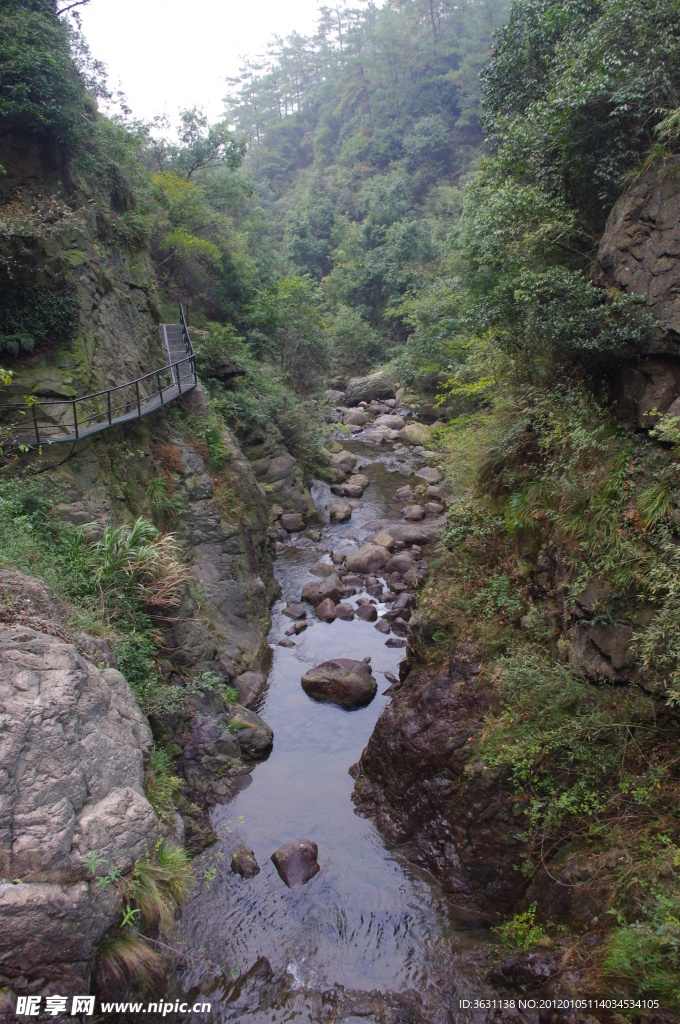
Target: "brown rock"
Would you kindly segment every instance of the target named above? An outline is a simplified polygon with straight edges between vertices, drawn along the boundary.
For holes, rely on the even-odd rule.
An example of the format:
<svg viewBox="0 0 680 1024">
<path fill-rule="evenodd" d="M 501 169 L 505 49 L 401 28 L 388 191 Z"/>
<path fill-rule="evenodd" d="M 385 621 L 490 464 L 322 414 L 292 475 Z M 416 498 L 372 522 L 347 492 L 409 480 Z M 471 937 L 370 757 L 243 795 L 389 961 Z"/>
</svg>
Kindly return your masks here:
<svg viewBox="0 0 680 1024">
<path fill-rule="evenodd" d="M 343 585 L 337 573 L 333 573 L 325 579 L 320 581 L 313 581 L 305 585 L 302 592 L 302 600 L 306 601 L 315 606 L 319 604 L 328 597 L 335 603 L 340 599 L 343 589 Z"/>
<path fill-rule="evenodd" d="M 336 659 L 323 663 L 307 672 L 302 678 L 301 683 L 306 693 L 318 701 L 334 703 L 348 709 L 359 708 L 371 702 L 377 690 L 377 684 L 371 673 L 370 665 L 364 662 L 350 659 Z"/>
<path fill-rule="evenodd" d="M 280 518 L 281 526 L 288 532 L 299 532 L 305 529 L 305 525 L 302 515 L 298 513 L 286 513 Z"/>
<path fill-rule="evenodd" d="M 395 541 L 391 534 L 386 531 L 379 531 L 372 539 L 372 543 L 383 547 L 390 551 L 394 549 L 395 545 Z"/>
<path fill-rule="evenodd" d="M 305 618 L 307 614 L 307 611 L 303 604 L 299 603 L 292 603 L 284 609 L 283 614 L 291 618 L 296 620 Z"/>
<path fill-rule="evenodd" d="M 345 393 L 345 399 L 350 406 L 358 405 L 363 401 L 369 402 L 373 399 L 388 399 L 395 398 L 396 393 L 394 384 L 386 372 L 378 372 L 362 378 L 351 380 L 347 386 Z"/>
<path fill-rule="evenodd" d="M 407 522 L 417 522 L 422 520 L 425 515 L 423 508 L 417 504 L 412 504 L 414 505 L 406 506 L 403 510 L 404 517 Z"/>
<path fill-rule="evenodd" d="M 240 844 L 234 851 L 231 861 L 231 871 L 239 874 L 244 878 L 251 878 L 258 874 L 260 870 L 253 851 L 247 848 L 244 844 Z"/>
<path fill-rule="evenodd" d="M 286 648 L 292 648 L 297 645 L 290 639 L 285 637 L 278 642 L 278 646 Z"/>
<path fill-rule="evenodd" d="M 288 887 L 305 884 L 319 872 L 317 844 L 308 839 L 289 843 L 276 850 L 271 858 L 280 876 Z"/>
<path fill-rule="evenodd" d="M 384 634 L 389 634 L 390 630 L 390 623 L 384 618 L 379 619 L 375 625 L 375 629 Z"/>
<path fill-rule="evenodd" d="M 415 569 L 415 561 L 408 551 L 402 551 L 393 555 L 387 564 L 386 571 L 390 573 L 398 573 L 402 575 L 411 570 Z"/>
<path fill-rule="evenodd" d="M 346 425 L 352 425 L 362 427 L 368 422 L 368 417 L 366 413 L 358 409 L 350 409 L 343 415 L 343 423 Z"/>
<path fill-rule="evenodd" d="M 334 504 L 329 506 L 329 514 L 331 522 L 341 523 L 348 522 L 352 514 L 352 510 L 347 504 Z"/>
<path fill-rule="evenodd" d="M 373 604 L 367 603 L 358 606 L 356 610 L 356 617 L 362 621 L 373 622 L 377 620 L 377 609 Z"/>
<path fill-rule="evenodd" d="M 316 616 L 322 621 L 330 623 L 334 621 L 336 617 L 336 607 L 334 602 L 329 598 L 324 598 L 316 607 Z"/>
<path fill-rule="evenodd" d="M 346 621 L 351 621 L 354 617 L 354 611 L 351 606 L 347 604 L 340 603 L 336 605 L 335 612 L 337 618 Z"/>
<path fill-rule="evenodd" d="M 388 549 L 376 544 L 368 544 L 359 548 L 359 549 L 346 557 L 345 564 L 346 568 L 350 572 L 366 573 L 373 572 L 382 568 L 386 565 L 390 557 L 390 553 Z"/>
<path fill-rule="evenodd" d="M 350 452 L 344 449 L 332 455 L 330 461 L 330 465 L 335 468 L 346 474 L 350 473 L 356 464 L 357 460 L 357 456 Z"/>
</svg>

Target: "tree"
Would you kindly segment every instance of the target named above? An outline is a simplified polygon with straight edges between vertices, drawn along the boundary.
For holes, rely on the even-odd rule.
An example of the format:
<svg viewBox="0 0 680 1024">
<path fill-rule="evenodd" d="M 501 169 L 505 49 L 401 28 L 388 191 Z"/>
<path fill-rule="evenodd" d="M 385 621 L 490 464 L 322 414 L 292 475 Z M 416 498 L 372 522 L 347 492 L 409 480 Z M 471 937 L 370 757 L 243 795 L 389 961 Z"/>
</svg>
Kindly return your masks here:
<svg viewBox="0 0 680 1024">
<path fill-rule="evenodd" d="M 238 169 L 245 153 L 245 143 L 234 135 L 227 122 L 208 126 L 207 118 L 199 107 L 195 106 L 181 112 L 178 135 L 181 144 L 174 161 L 176 167 L 181 170 L 188 181 L 196 171 L 222 163 L 232 170 Z"/>
</svg>

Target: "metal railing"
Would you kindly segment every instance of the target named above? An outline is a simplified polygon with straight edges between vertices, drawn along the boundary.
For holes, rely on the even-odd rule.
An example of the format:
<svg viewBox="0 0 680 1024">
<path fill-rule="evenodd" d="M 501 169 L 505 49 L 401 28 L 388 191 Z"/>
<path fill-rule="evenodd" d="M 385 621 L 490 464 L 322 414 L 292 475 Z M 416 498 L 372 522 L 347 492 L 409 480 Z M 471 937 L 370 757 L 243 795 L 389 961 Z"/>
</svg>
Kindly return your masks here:
<svg viewBox="0 0 680 1024">
<path fill-rule="evenodd" d="M 27 401 L 22 404 L 0 405 L 0 442 L 4 450 L 20 447 L 39 447 L 44 444 L 75 441 L 118 425 L 139 419 L 163 407 L 196 386 L 195 356 L 189 335 L 184 310 L 180 302 L 180 325 L 181 336 L 186 354 L 182 359 L 173 359 L 168 347 L 168 361 L 165 365 L 126 383 L 84 396 L 43 401 Z"/>
</svg>

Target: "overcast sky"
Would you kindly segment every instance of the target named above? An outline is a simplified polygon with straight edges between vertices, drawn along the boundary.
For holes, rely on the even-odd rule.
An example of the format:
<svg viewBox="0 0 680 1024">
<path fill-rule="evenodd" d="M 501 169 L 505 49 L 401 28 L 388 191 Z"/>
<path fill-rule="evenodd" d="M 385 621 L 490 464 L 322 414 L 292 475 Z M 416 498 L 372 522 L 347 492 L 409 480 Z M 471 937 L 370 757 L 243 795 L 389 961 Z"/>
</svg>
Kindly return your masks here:
<svg viewBox="0 0 680 1024">
<path fill-rule="evenodd" d="M 166 112 L 174 124 L 178 110 L 195 104 L 204 108 L 212 122 L 222 115 L 222 99 L 229 89 L 224 79 L 237 73 L 241 55 L 262 53 L 274 34 L 286 36 L 294 30 L 308 34 L 316 25 L 318 0 L 92 0 L 89 5 L 80 9 L 83 29 L 94 57 L 108 64 L 110 86 L 121 86 L 136 117 L 149 118 Z"/>
</svg>

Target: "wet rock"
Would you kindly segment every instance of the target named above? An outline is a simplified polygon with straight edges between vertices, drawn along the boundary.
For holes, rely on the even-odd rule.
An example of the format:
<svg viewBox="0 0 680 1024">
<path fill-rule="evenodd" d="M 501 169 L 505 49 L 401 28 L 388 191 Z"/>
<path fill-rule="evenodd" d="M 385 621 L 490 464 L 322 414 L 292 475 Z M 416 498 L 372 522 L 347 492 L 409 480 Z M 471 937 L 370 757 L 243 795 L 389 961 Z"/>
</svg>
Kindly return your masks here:
<svg viewBox="0 0 680 1024">
<path fill-rule="evenodd" d="M 356 610 L 356 617 L 362 621 L 375 622 L 377 618 L 377 610 L 373 604 L 367 603 L 358 606 Z"/>
<path fill-rule="evenodd" d="M 308 839 L 289 843 L 281 847 L 273 854 L 271 858 L 280 876 L 288 887 L 305 884 L 319 872 L 317 844 Z"/>
<path fill-rule="evenodd" d="M 392 620 L 391 626 L 392 632 L 398 636 L 406 637 L 408 633 L 408 626 L 406 622 L 402 617 L 399 616 Z"/>
<path fill-rule="evenodd" d="M 344 563 L 345 555 L 343 552 L 335 551 L 331 553 L 331 558 L 334 565 L 339 566 Z"/>
<path fill-rule="evenodd" d="M 407 522 L 417 522 L 422 520 L 425 516 L 423 508 L 418 504 L 414 504 L 405 507 L 403 510 L 404 517 Z"/>
<path fill-rule="evenodd" d="M 396 399 L 392 398 L 390 399 L 385 399 L 384 401 L 384 405 L 389 409 L 393 409 L 396 405 Z"/>
<path fill-rule="evenodd" d="M 424 480 L 429 484 L 433 485 L 439 483 L 442 479 L 442 474 L 437 468 L 426 466 L 416 471 L 416 476 Z"/>
<path fill-rule="evenodd" d="M 329 623 L 334 621 L 336 617 L 336 606 L 333 600 L 329 598 L 324 598 L 316 607 L 316 616 L 322 621 Z"/>
<path fill-rule="evenodd" d="M 300 620 L 293 623 L 285 632 L 285 636 L 291 636 L 298 635 L 307 629 L 308 624 L 305 620 Z"/>
<path fill-rule="evenodd" d="M 363 577 L 355 573 L 348 573 L 343 577 L 343 582 L 345 586 L 353 587 L 358 588 L 363 586 L 365 581 L 364 581 Z"/>
<path fill-rule="evenodd" d="M 400 501 L 412 501 L 414 496 L 413 488 L 409 485 L 404 485 L 398 489 L 395 493 L 395 498 Z"/>
<path fill-rule="evenodd" d="M 393 610 L 403 611 L 413 609 L 416 603 L 415 595 L 405 592 L 396 597 L 392 605 Z"/>
<path fill-rule="evenodd" d="M 373 444 L 378 446 L 383 444 L 386 438 L 384 433 L 378 429 L 365 429 L 363 433 L 362 438 L 365 443 Z"/>
<path fill-rule="evenodd" d="M 332 455 L 330 461 L 330 465 L 335 468 L 346 474 L 351 473 L 357 462 L 357 456 L 350 452 L 344 449 Z"/>
<path fill-rule="evenodd" d="M 278 642 L 278 646 L 286 648 L 292 648 L 297 645 L 290 639 L 285 637 Z"/>
<path fill-rule="evenodd" d="M 445 512 L 445 506 L 438 502 L 432 501 L 428 501 L 424 506 L 425 514 L 431 516 L 439 516 Z"/>
<path fill-rule="evenodd" d="M 262 718 L 254 712 L 239 706 L 236 713 L 232 715 L 229 724 L 229 731 L 235 738 L 241 753 L 246 760 L 262 760 L 272 749 L 274 735 L 273 731 Z"/>
<path fill-rule="evenodd" d="M 378 519 L 369 521 L 363 524 L 366 532 L 385 530 L 393 536 L 396 542 L 402 541 L 407 544 L 426 544 L 437 537 L 442 532 L 446 525 L 446 517 L 415 523 L 385 519 Z"/>
<path fill-rule="evenodd" d="M 247 671 L 236 678 L 235 685 L 239 692 L 239 703 L 248 708 L 261 694 L 265 689 L 267 685 L 267 677 L 265 673 L 257 671 Z"/>
<path fill-rule="evenodd" d="M 439 500 L 441 497 L 441 490 L 440 486 L 436 485 L 428 485 L 426 489 L 426 498 L 429 500 Z"/>
<path fill-rule="evenodd" d="M 402 648 L 406 647 L 406 640 L 394 637 L 389 637 L 384 646 L 391 648 Z"/>
<path fill-rule="evenodd" d="M 395 546 L 395 539 L 386 531 L 379 531 L 372 539 L 372 543 L 385 547 L 388 551 L 392 551 Z"/>
<path fill-rule="evenodd" d="M 381 597 L 383 591 L 382 584 L 379 582 L 373 584 L 367 583 L 366 589 L 368 594 L 369 594 L 373 597 Z"/>
<path fill-rule="evenodd" d="M 340 603 L 336 605 L 335 610 L 336 618 L 346 621 L 351 621 L 354 617 L 354 611 L 352 607 L 347 604 Z"/>
<path fill-rule="evenodd" d="M 378 372 L 362 378 L 351 380 L 347 386 L 345 393 L 345 399 L 348 405 L 354 406 L 363 401 L 370 401 L 374 399 L 390 399 L 395 398 L 396 392 L 394 384 L 386 372 Z"/>
<path fill-rule="evenodd" d="M 358 550 L 347 556 L 345 563 L 346 568 L 350 572 L 366 573 L 373 572 L 382 568 L 386 565 L 390 557 L 390 553 L 388 549 L 376 544 L 369 544 L 361 546 Z"/>
<path fill-rule="evenodd" d="M 305 692 L 316 700 L 338 704 L 347 710 L 364 706 L 372 701 L 377 689 L 377 684 L 371 673 L 370 665 L 365 662 L 342 658 L 325 662 L 307 672 L 302 678 L 301 682 Z"/>
<path fill-rule="evenodd" d="M 386 635 L 390 633 L 390 623 L 384 618 L 379 619 L 375 625 L 375 629 L 382 633 Z"/>
<path fill-rule="evenodd" d="M 352 485 L 361 487 L 363 491 L 369 486 L 370 482 L 369 478 L 366 475 L 358 473 L 360 474 L 353 474 L 348 481 L 348 485 L 352 486 Z"/>
<path fill-rule="evenodd" d="M 366 413 L 358 409 L 350 409 L 343 415 L 343 424 L 357 426 L 360 428 L 364 426 L 368 421 L 368 417 Z"/>
<path fill-rule="evenodd" d="M 302 592 L 302 600 L 307 602 L 315 606 L 319 604 L 328 597 L 335 603 L 340 599 L 343 589 L 343 585 L 338 575 L 334 572 L 324 580 L 317 582 L 313 581 L 305 585 Z"/>
<path fill-rule="evenodd" d="M 333 485 L 331 488 L 332 493 L 342 497 L 353 498 L 359 498 L 362 496 L 364 488 L 359 485 L 348 482 Z"/>
<path fill-rule="evenodd" d="M 399 438 L 403 441 L 411 445 L 428 445 L 431 440 L 431 432 L 429 428 L 422 424 L 413 422 L 406 425 L 403 429 L 399 431 Z"/>
<path fill-rule="evenodd" d="M 281 526 L 288 532 L 299 532 L 305 529 L 305 525 L 302 515 L 298 513 L 286 513 L 280 518 Z"/>
<path fill-rule="evenodd" d="M 390 429 L 399 430 L 403 429 L 406 424 L 404 419 L 400 416 L 392 414 L 384 414 L 377 417 L 374 421 L 374 427 L 386 427 Z"/>
<path fill-rule="evenodd" d="M 327 562 L 321 561 L 311 568 L 310 571 L 314 575 L 325 578 L 332 575 L 337 571 L 333 565 Z"/>
<path fill-rule="evenodd" d="M 232 872 L 240 874 L 244 879 L 253 877 L 260 872 L 260 868 L 257 862 L 253 851 L 247 848 L 244 844 L 241 844 L 234 850 L 231 861 L 231 868 Z"/>
<path fill-rule="evenodd" d="M 305 531 L 305 535 L 311 540 L 316 543 L 321 540 L 321 531 L 317 528 L 310 528 Z"/>
<path fill-rule="evenodd" d="M 402 576 L 409 571 L 415 569 L 415 561 L 410 553 L 404 550 L 396 553 L 391 557 L 386 567 L 386 571 L 390 573 L 398 573 Z"/>
<path fill-rule="evenodd" d="M 538 985 L 543 984 L 560 971 L 560 954 L 547 951 L 541 952 L 524 952 L 512 955 L 492 969 L 489 974 L 489 979 L 493 984 L 511 987 L 519 987 L 523 990 Z"/>
<path fill-rule="evenodd" d="M 342 523 L 349 521 L 352 514 L 352 510 L 347 504 L 332 504 L 328 509 L 331 522 Z"/>
<path fill-rule="evenodd" d="M 292 603 L 283 610 L 283 614 L 295 620 L 306 618 L 307 611 L 304 605 L 300 603 Z"/>
<path fill-rule="evenodd" d="M 335 405 L 341 403 L 344 399 L 344 391 L 330 388 L 326 390 L 325 395 L 328 401 Z"/>
</svg>

